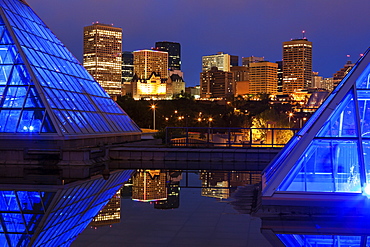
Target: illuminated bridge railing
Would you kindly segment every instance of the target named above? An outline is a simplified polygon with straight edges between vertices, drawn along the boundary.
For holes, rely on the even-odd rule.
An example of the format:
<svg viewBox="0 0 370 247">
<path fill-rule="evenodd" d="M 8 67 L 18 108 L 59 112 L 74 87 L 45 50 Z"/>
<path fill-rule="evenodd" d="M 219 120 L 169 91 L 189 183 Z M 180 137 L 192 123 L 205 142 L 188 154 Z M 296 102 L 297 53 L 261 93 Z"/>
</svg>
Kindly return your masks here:
<svg viewBox="0 0 370 247">
<path fill-rule="evenodd" d="M 167 146 L 184 147 L 231 147 L 235 148 L 239 147 L 241 148 L 268 147 L 281 148 L 297 133 L 299 129 L 285 128 L 245 128 L 211 127 L 167 127 L 166 129 L 165 142 Z"/>
</svg>

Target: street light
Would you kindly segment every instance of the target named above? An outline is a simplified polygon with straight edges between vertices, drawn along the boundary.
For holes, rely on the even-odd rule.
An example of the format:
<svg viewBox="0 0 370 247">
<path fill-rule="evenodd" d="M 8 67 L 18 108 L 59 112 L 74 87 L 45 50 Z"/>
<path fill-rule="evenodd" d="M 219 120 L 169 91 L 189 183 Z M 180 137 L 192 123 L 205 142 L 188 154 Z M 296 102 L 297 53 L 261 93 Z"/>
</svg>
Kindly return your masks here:
<svg viewBox="0 0 370 247">
<path fill-rule="evenodd" d="M 152 104 L 154 105 L 151 105 L 151 107 L 153 110 L 153 130 L 157 129 L 156 128 L 155 121 L 155 111 L 156 105 Z"/>
<path fill-rule="evenodd" d="M 293 115 L 293 113 L 291 112 L 287 115 L 289 115 L 289 124 L 291 120 L 291 118 Z"/>
<path fill-rule="evenodd" d="M 211 123 L 213 120 L 214 119 L 210 117 L 208 120 L 209 122 L 209 127 L 211 127 Z"/>
</svg>

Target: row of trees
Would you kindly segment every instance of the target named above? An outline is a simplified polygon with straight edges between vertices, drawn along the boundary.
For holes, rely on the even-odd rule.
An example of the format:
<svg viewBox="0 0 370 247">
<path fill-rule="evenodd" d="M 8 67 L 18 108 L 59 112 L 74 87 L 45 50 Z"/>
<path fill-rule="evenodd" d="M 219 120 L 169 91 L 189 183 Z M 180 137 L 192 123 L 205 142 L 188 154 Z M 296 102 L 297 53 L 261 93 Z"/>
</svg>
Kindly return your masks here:
<svg viewBox="0 0 370 247">
<path fill-rule="evenodd" d="M 276 127 L 280 128 L 285 127 L 294 127 L 294 121 L 290 121 L 288 113 L 292 111 L 292 105 L 288 104 L 276 103 L 272 104 L 268 97 L 262 94 L 258 100 L 251 100 L 240 97 L 217 101 L 206 101 L 195 100 L 185 95 L 185 97 L 176 97 L 172 100 L 161 100 L 157 101 L 139 100 L 135 100 L 129 96 L 123 96 L 118 98 L 117 102 L 136 123 L 142 128 L 153 128 L 153 110 L 152 105 L 155 105 L 156 123 L 156 129 L 163 129 L 168 126 L 171 127 L 205 127 L 209 126 L 226 127 L 240 127 L 245 128 L 254 127 L 259 128 Z"/>
</svg>

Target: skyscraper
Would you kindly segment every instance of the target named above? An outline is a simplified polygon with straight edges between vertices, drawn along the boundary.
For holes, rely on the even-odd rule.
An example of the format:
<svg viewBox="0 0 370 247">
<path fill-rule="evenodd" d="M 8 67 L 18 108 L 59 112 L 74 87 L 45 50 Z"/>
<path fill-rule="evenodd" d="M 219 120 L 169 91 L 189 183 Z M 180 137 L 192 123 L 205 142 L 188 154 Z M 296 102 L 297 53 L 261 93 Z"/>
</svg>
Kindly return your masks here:
<svg viewBox="0 0 370 247">
<path fill-rule="evenodd" d="M 312 72 L 312 43 L 305 38 L 301 39 L 294 39 L 290 41 L 283 42 L 283 93 L 293 93 L 300 90 L 309 88 L 311 86 Z"/>
<path fill-rule="evenodd" d="M 111 25 L 108 25 L 99 23 L 95 23 L 92 25 L 84 27 L 84 38 L 83 65 L 87 70 L 113 99 L 122 94 L 122 56 L 121 58 L 122 50 L 122 29 Z"/>
<path fill-rule="evenodd" d="M 161 51 L 168 52 L 168 69 L 171 70 L 181 70 L 181 47 L 180 43 L 175 42 L 163 41 L 161 42 L 156 42 L 155 45 L 155 50 Z"/>
<path fill-rule="evenodd" d="M 200 77 L 201 97 L 204 98 L 223 98 L 227 96 L 233 96 L 235 93 L 235 85 L 232 72 L 222 71 L 213 66 L 210 71 L 202 72 Z"/>
<path fill-rule="evenodd" d="M 122 53 L 122 94 L 124 95 L 128 94 L 132 94 L 132 83 L 134 72 L 133 57 L 133 53 L 131 52 L 126 51 Z"/>
<path fill-rule="evenodd" d="M 168 78 L 168 54 L 167 52 L 152 50 L 139 50 L 133 52 L 134 58 L 134 72 L 138 78 L 143 79 L 148 79 L 151 75 L 154 72 L 160 75 L 161 78 Z"/>
<path fill-rule="evenodd" d="M 277 75 L 278 64 L 270 62 L 264 61 L 263 62 L 253 63 L 249 64 L 249 77 L 250 81 L 249 88 L 251 94 L 259 94 L 263 93 L 270 94 L 277 94 L 277 86 L 278 80 Z"/>
<path fill-rule="evenodd" d="M 168 53 L 166 52 L 154 50 L 139 50 L 133 52 L 134 62 L 134 78 L 132 84 L 132 91 L 133 97 L 137 99 L 142 98 L 166 98 L 166 83 L 168 79 Z"/>
<path fill-rule="evenodd" d="M 335 88 L 349 72 L 354 66 L 355 64 L 348 60 L 344 66 L 344 67 L 340 69 L 340 70 L 333 74 L 333 87 Z"/>
<path fill-rule="evenodd" d="M 237 56 L 226 54 L 222 52 L 218 52 L 218 54 L 217 55 L 213 55 L 203 56 L 202 59 L 202 72 L 210 71 L 212 67 L 217 67 L 219 71 L 223 71 L 230 72 L 230 68 L 233 66 L 238 66 L 238 56 Z"/>
<path fill-rule="evenodd" d="M 248 67 L 250 63 L 254 63 L 262 61 L 264 61 L 264 57 L 259 57 L 251 56 L 249 57 L 242 57 L 242 66 L 244 66 Z"/>
</svg>

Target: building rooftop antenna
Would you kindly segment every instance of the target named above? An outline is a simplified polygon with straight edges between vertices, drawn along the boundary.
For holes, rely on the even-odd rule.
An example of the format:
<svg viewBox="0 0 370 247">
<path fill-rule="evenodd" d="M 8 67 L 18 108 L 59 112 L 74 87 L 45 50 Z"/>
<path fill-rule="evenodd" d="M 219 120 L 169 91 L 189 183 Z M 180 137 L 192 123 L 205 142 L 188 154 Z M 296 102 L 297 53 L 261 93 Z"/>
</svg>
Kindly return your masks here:
<svg viewBox="0 0 370 247">
<path fill-rule="evenodd" d="M 305 30 L 302 30 L 302 37 L 303 39 L 307 39 L 305 35 Z"/>
</svg>

